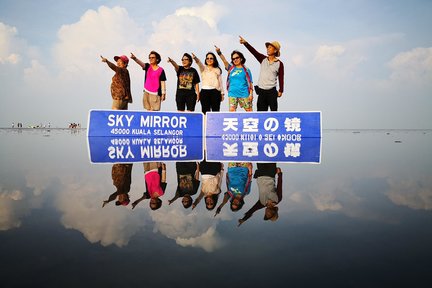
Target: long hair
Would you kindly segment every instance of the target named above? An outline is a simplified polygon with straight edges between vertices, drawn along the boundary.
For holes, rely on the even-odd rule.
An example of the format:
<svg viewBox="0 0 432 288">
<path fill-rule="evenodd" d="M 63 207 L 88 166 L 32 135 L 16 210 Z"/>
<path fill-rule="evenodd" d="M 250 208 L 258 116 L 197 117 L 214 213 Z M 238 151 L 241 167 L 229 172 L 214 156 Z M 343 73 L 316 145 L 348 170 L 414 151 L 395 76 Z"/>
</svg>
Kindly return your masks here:
<svg viewBox="0 0 432 288">
<path fill-rule="evenodd" d="M 206 58 L 205 63 L 207 66 L 207 56 L 210 55 L 214 58 L 212 67 L 217 68 L 219 68 L 222 72 L 222 70 L 219 65 L 219 63 L 214 53 L 213 52 L 209 52 L 206 54 Z"/>
<path fill-rule="evenodd" d="M 210 210 L 214 210 L 214 209 L 217 205 L 218 199 L 220 194 L 213 194 L 209 196 L 204 197 L 207 198 L 209 197 L 212 198 L 214 205 L 212 207 L 208 207 L 207 204 L 207 202 L 205 206 L 206 206 L 207 210 L 212 211 Z"/>
</svg>

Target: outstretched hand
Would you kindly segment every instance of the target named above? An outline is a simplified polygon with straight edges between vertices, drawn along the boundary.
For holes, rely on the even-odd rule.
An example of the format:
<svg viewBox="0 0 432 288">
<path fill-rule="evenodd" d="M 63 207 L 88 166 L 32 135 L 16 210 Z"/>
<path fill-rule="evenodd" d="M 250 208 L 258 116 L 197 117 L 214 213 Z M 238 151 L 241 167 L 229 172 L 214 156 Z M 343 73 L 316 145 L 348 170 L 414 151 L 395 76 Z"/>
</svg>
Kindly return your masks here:
<svg viewBox="0 0 432 288">
<path fill-rule="evenodd" d="M 221 209 L 221 207 L 218 207 L 216 210 L 216 212 L 214 216 L 215 218 L 219 213 L 220 215 Z"/>
<path fill-rule="evenodd" d="M 241 44 L 245 44 L 248 42 L 241 36 L 239 36 L 240 45 Z"/>
<path fill-rule="evenodd" d="M 214 44 L 215 50 L 215 51 L 219 54 L 221 50 L 220 48 L 215 45 Z"/>
<path fill-rule="evenodd" d="M 102 63 L 103 62 L 107 62 L 107 59 L 101 55 L 100 55 Z"/>
</svg>

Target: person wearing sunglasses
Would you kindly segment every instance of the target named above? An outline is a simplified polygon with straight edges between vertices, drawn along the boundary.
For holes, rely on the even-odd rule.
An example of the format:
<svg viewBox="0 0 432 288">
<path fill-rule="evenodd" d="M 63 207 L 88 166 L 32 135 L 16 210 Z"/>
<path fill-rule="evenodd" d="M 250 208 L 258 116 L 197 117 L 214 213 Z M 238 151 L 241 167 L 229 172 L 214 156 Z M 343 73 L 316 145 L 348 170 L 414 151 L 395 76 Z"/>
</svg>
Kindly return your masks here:
<svg viewBox="0 0 432 288">
<path fill-rule="evenodd" d="M 202 80 L 201 87 L 200 96 L 200 100 L 202 108 L 202 112 L 205 114 L 209 111 L 220 111 L 220 105 L 224 98 L 224 93 L 222 83 L 222 71 L 216 58 L 215 54 L 212 52 L 207 52 L 204 65 L 196 55 L 192 53 L 193 58 L 196 62 L 200 70 Z"/>
<path fill-rule="evenodd" d="M 253 96 L 253 87 L 252 74 L 250 70 L 244 65 L 246 61 L 245 57 L 240 51 L 234 50 L 231 54 L 231 63 L 228 62 L 225 57 L 222 53 L 219 47 L 215 46 L 215 50 L 220 57 L 224 64 L 225 68 L 228 72 L 227 80 L 227 90 L 229 102 L 229 112 L 235 112 L 238 105 L 246 111 L 251 113 L 253 106 L 252 108 Z"/>
<path fill-rule="evenodd" d="M 260 73 L 258 83 L 255 87 L 256 93 L 258 94 L 257 107 L 257 111 L 266 111 L 270 108 L 271 111 L 278 111 L 278 97 L 282 96 L 284 88 L 284 67 L 283 62 L 279 60 L 281 46 L 278 41 L 268 42 L 265 43 L 267 51 L 267 55 L 261 54 L 243 38 L 240 36 L 240 44 L 242 44 L 250 51 L 260 64 Z M 279 81 L 279 90 L 275 89 Z"/>
<path fill-rule="evenodd" d="M 162 101 L 165 101 L 166 97 L 166 77 L 164 69 L 157 65 L 161 62 L 161 58 L 160 54 L 155 51 L 151 51 L 149 54 L 149 63 L 145 63 L 139 59 L 131 52 L 131 58 L 139 65 L 140 65 L 145 72 L 144 86 L 143 105 L 144 109 L 150 111 L 160 111 Z"/>
<path fill-rule="evenodd" d="M 196 103 L 200 100 L 199 88 L 200 78 L 196 69 L 191 66 L 193 62 L 191 54 L 185 53 L 182 57 L 182 65 L 180 66 L 173 60 L 168 57 L 168 62 L 172 64 L 177 74 L 177 81 L 176 102 L 178 111 L 184 111 L 186 110 L 191 112 L 195 110 Z"/>
</svg>

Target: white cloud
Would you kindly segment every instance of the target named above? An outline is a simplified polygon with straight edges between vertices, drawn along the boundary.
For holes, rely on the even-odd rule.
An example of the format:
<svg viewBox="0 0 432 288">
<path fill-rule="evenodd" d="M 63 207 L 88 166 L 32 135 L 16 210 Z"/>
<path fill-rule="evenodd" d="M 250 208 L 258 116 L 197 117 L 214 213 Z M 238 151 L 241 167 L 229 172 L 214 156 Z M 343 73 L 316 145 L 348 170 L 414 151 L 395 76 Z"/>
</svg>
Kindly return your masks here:
<svg viewBox="0 0 432 288">
<path fill-rule="evenodd" d="M 394 81 L 397 82 L 401 81 L 405 83 L 407 82 L 418 83 L 425 83 L 430 84 L 432 81 L 432 47 L 424 48 L 419 47 L 405 52 L 400 53 L 393 58 L 387 65 L 392 69 L 390 78 Z"/>
<path fill-rule="evenodd" d="M 210 1 L 199 7 L 183 8 L 178 9 L 175 13 L 176 16 L 190 16 L 199 18 L 206 22 L 211 29 L 217 29 L 217 23 L 222 16 L 226 13 L 225 7 L 216 4 Z"/>
<path fill-rule="evenodd" d="M 78 184 L 74 181 L 63 179 L 62 189 L 58 194 L 56 207 L 62 213 L 61 222 L 66 228 L 80 231 L 89 242 L 94 243 L 100 242 L 101 245 L 106 246 L 113 244 L 122 247 L 128 244 L 130 239 L 134 235 L 144 227 L 145 223 L 139 215 L 144 211 L 142 210 L 134 211 L 129 207 L 115 206 L 112 202 L 102 209 L 102 201 L 107 198 L 112 189 L 102 185 L 98 185 L 88 182 L 82 181 Z"/>
<path fill-rule="evenodd" d="M 33 60 L 30 62 L 31 66 L 24 69 L 24 79 L 33 89 L 37 89 L 39 91 L 43 91 L 45 90 L 50 91 L 52 88 L 52 76 L 49 72 L 48 69 L 37 60 Z"/>
<path fill-rule="evenodd" d="M 328 46 L 330 45 L 321 45 L 317 50 L 315 54 L 314 62 L 331 62 L 335 61 L 341 56 L 345 53 L 345 47 L 338 45 Z"/>
<path fill-rule="evenodd" d="M 171 206 L 167 209 L 161 209 L 152 213 L 151 216 L 155 223 L 155 231 L 158 231 L 167 237 L 176 241 L 176 243 L 184 247 L 188 246 L 201 248 L 208 252 L 211 252 L 221 247 L 223 243 L 216 230 L 217 221 L 211 213 L 199 214 L 199 215 L 195 212 L 185 211 L 184 209 Z"/>
<path fill-rule="evenodd" d="M 201 6 L 180 8 L 172 14 L 165 17 L 159 22 L 154 24 L 154 30 L 149 40 L 150 43 L 159 49 L 165 55 L 172 57 L 180 57 L 180 54 L 187 52 L 205 51 L 214 50 L 213 44 L 223 45 L 224 43 L 228 43 L 228 39 L 231 39 L 231 36 L 222 34 L 218 31 L 217 26 L 219 19 L 226 14 L 226 9 L 222 6 L 216 4 L 212 2 L 208 2 Z"/>
<path fill-rule="evenodd" d="M 89 10 L 82 16 L 78 22 L 68 25 L 63 25 L 58 32 L 59 41 L 55 47 L 54 51 L 57 62 L 63 70 L 70 72 L 84 72 L 91 73 L 94 69 L 96 63 L 100 62 L 99 55 L 101 54 L 112 61 L 112 57 L 119 54 L 124 54 L 128 55 L 134 43 L 138 44 L 143 42 L 143 30 L 129 16 L 125 8 L 119 7 L 109 8 L 102 5 L 97 11 L 93 10 Z"/>
<path fill-rule="evenodd" d="M 18 32 L 16 28 L 12 27 L 0 22 L 0 64 L 10 63 L 11 64 L 17 64 L 21 59 L 19 52 L 22 40 L 18 39 L 17 36 Z"/>
<path fill-rule="evenodd" d="M 396 179 L 392 178 L 388 180 L 389 186 L 389 190 L 386 194 L 387 196 L 394 204 L 406 206 L 412 209 L 421 210 L 432 210 L 432 189 L 429 187 L 432 187 L 432 182 L 431 177 L 425 177 L 416 181 L 409 179 Z"/>
<path fill-rule="evenodd" d="M 342 209 L 342 207 L 341 203 L 337 201 L 336 196 L 335 194 L 327 192 L 323 193 L 324 192 L 320 192 L 316 194 L 312 194 L 311 197 L 315 206 L 318 211 L 327 211 L 325 210 L 337 211 Z"/>
<path fill-rule="evenodd" d="M 222 242 L 219 236 L 218 235 L 215 227 L 209 227 L 207 231 L 206 231 L 202 234 L 196 237 L 192 238 L 187 238 L 177 237 L 176 239 L 176 243 L 181 246 L 186 247 L 190 246 L 191 247 L 199 247 L 203 249 L 208 252 L 211 252 L 218 248 L 222 246 Z"/>
<path fill-rule="evenodd" d="M 28 193 L 23 190 L 16 189 L 10 190 L 4 188 L 0 186 L 0 231 L 2 231 L 20 227 L 22 222 L 21 221 L 22 218 L 31 213 L 32 209 L 38 208 L 40 207 L 41 199 L 38 194 L 34 193 Z"/>
<path fill-rule="evenodd" d="M 29 211 L 27 209 L 22 209 L 19 213 L 17 208 L 19 205 L 18 201 L 22 200 L 23 196 L 22 192 L 18 190 L 11 191 L 5 190 L 0 186 L 0 231 L 8 230 L 14 228 L 20 227 L 21 223 L 20 218 Z"/>
</svg>

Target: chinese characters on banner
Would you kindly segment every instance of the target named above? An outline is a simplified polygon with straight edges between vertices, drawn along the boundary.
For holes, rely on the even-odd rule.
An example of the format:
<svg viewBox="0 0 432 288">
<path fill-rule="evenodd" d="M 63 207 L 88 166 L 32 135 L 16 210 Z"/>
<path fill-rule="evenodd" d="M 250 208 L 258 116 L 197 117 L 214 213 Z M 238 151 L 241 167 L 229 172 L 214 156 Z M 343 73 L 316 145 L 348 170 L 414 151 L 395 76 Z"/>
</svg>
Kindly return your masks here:
<svg viewBox="0 0 432 288">
<path fill-rule="evenodd" d="M 234 161 L 257 162 L 291 162 L 320 163 L 321 139 L 321 112 L 274 112 L 222 113 L 207 113 L 206 140 L 206 153 L 208 161 Z"/>
</svg>

